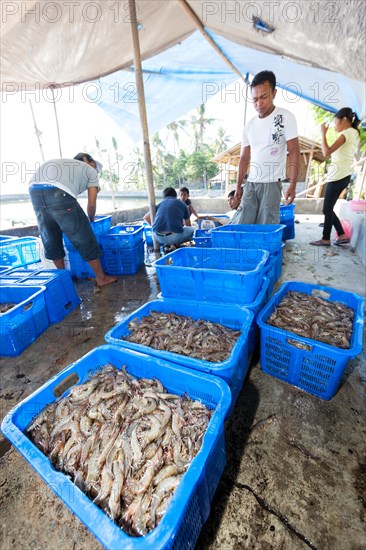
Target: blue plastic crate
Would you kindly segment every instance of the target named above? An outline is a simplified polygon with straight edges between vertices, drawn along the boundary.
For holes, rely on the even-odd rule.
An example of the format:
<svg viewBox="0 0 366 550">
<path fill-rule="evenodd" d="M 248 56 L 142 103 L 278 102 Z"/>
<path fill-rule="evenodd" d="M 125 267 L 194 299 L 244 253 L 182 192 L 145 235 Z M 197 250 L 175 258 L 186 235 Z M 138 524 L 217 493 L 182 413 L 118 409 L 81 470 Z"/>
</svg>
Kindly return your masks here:
<svg viewBox="0 0 366 550">
<path fill-rule="evenodd" d="M 214 213 L 210 214 L 199 214 L 200 217 L 203 217 L 203 219 L 199 219 L 197 220 L 198 228 L 201 229 L 212 229 L 219 226 L 219 221 L 222 220 L 224 224 L 225 222 L 226 224 L 229 220 L 229 216 L 228 216 L 224 214 L 217 214 Z M 215 220 L 211 220 L 207 219 L 210 217 L 215 218 Z"/>
<path fill-rule="evenodd" d="M 246 250 L 203 248 L 190 248 L 186 247 L 177 250 L 154 262 L 153 265 L 156 269 L 163 298 L 180 298 L 190 300 L 243 304 L 253 302 L 257 295 L 263 279 L 265 266 L 269 253 L 262 250 Z"/>
<path fill-rule="evenodd" d="M 266 275 L 270 280 L 269 289 L 270 287 L 270 293 L 272 293 L 275 282 L 281 277 L 282 273 L 283 249 L 285 247 L 285 243 L 282 243 L 280 248 L 277 252 L 271 253 L 268 259 L 264 270 Z"/>
<path fill-rule="evenodd" d="M 142 239 L 138 245 L 131 249 L 105 246 L 105 244 L 101 245 L 103 253 L 101 260 L 103 268 L 110 275 L 134 275 L 144 263 L 144 244 Z"/>
<path fill-rule="evenodd" d="M 0 313 L 0 356 L 18 356 L 49 327 L 49 322 L 44 297 L 45 287 L 36 286 L 8 286 L 0 286 L 0 302 L 17 304 L 16 306 L 4 313 Z"/>
<path fill-rule="evenodd" d="M 13 284 L 25 286 L 45 286 L 45 300 L 48 316 L 50 323 L 57 323 L 63 319 L 81 303 L 81 300 L 77 294 L 75 287 L 70 274 L 68 270 L 48 269 L 38 267 L 33 269 L 17 268 L 5 273 L 0 273 L 0 285 Z"/>
<path fill-rule="evenodd" d="M 140 225 L 133 226 L 124 225 L 116 226 L 99 236 L 99 242 L 103 250 L 110 249 L 129 249 L 134 248 L 143 241 L 144 226 Z"/>
<path fill-rule="evenodd" d="M 294 220 L 290 221 L 284 221 L 283 223 L 285 224 L 285 228 L 283 232 L 283 240 L 285 241 L 290 240 L 295 238 L 295 225 Z"/>
<path fill-rule="evenodd" d="M 280 205 L 280 223 L 285 225 L 283 233 L 283 240 L 285 241 L 290 240 L 295 238 L 295 231 L 294 216 L 295 204 L 288 205 Z"/>
<path fill-rule="evenodd" d="M 0 243 L 7 241 L 13 240 L 18 238 L 19 237 L 14 237 L 6 235 L 0 235 Z"/>
<path fill-rule="evenodd" d="M 88 262 L 82 259 L 82 258 L 78 251 L 71 245 L 68 246 L 65 241 L 66 249 L 65 266 L 74 278 L 95 278 L 95 274 Z"/>
<path fill-rule="evenodd" d="M 90 223 L 92 229 L 97 238 L 98 244 L 100 241 L 100 236 L 111 228 L 111 224 L 112 216 L 108 215 L 109 216 L 95 216 L 94 221 Z M 77 251 L 74 247 L 71 242 L 65 234 L 63 234 L 63 239 L 65 247 L 70 251 Z"/>
<path fill-rule="evenodd" d="M 96 215 L 93 222 L 91 222 L 91 226 L 96 236 L 98 236 L 104 233 L 110 229 L 111 227 L 112 219 L 112 215 Z"/>
<path fill-rule="evenodd" d="M 6 266 L 0 266 L 0 274 L 5 274 L 3 273 L 11 271 L 12 267 Z"/>
<path fill-rule="evenodd" d="M 275 252 L 281 248 L 283 236 L 284 224 L 270 224 L 266 225 L 254 224 L 226 225 L 212 230 L 212 246 L 218 248 L 239 248 L 254 249 L 257 247 L 263 250 L 267 250 L 270 252 Z"/>
<path fill-rule="evenodd" d="M 188 301 L 180 302 L 172 300 L 155 300 L 145 304 L 129 315 L 106 334 L 105 338 L 108 343 L 137 351 L 165 359 L 183 366 L 218 376 L 228 383 L 232 393 L 231 412 L 243 384 L 248 368 L 248 335 L 254 319 L 253 313 L 245 309 L 232 306 L 221 307 L 222 305 Z M 149 315 L 152 310 L 165 313 L 175 313 L 179 315 L 188 316 L 196 320 L 200 319 L 217 323 L 232 329 L 241 331 L 241 335 L 236 342 L 227 360 L 215 363 L 204 360 L 183 355 L 165 350 L 160 350 L 147 346 L 121 339 L 131 334 L 128 325 L 134 319 L 139 319 Z"/>
<path fill-rule="evenodd" d="M 196 247 L 212 247 L 212 239 L 211 230 L 197 229 L 196 229 L 194 233 L 193 238 Z"/>
<path fill-rule="evenodd" d="M 153 243 L 152 228 L 149 224 L 144 223 L 143 225 L 144 229 L 144 236 L 146 244 L 149 247 L 153 247 Z"/>
<path fill-rule="evenodd" d="M 40 239 L 33 237 L 24 237 L 15 239 L 7 240 L 0 242 L 0 265 L 16 267 L 34 263 L 40 261 Z"/>
<path fill-rule="evenodd" d="M 230 405 L 230 391 L 225 382 L 216 377 L 185 368 L 167 361 L 114 346 L 103 346 L 93 350 L 52 378 L 43 386 L 9 412 L 6 416 L 1 427 L 3 433 L 51 488 L 87 527 L 106 549 L 143 550 L 162 550 L 194 548 L 201 529 L 209 515 L 211 502 L 226 462 L 224 430 L 224 420 Z M 49 460 L 24 434 L 25 429 L 36 415 L 47 405 L 56 400 L 54 392 L 70 375 L 75 374 L 79 377 L 79 383 L 86 381 L 95 371 L 109 362 L 119 368 L 125 365 L 130 373 L 138 377 L 159 379 L 169 392 L 181 395 L 187 394 L 191 398 L 202 402 L 214 411 L 203 440 L 201 449 L 184 475 L 171 501 L 164 517 L 156 529 L 144 537 L 131 537 L 124 533 L 112 520 L 72 483 L 69 477 L 54 469 Z"/>
<path fill-rule="evenodd" d="M 261 345 L 260 364 L 263 371 L 323 399 L 328 400 L 334 396 L 338 388 L 348 361 L 359 354 L 362 350 L 362 339 L 364 320 L 364 299 L 356 294 L 339 290 L 330 287 L 308 284 L 294 281 L 284 283 L 259 314 L 257 320 L 261 335 Z M 350 344 L 350 349 L 346 350 L 307 338 L 295 334 L 266 324 L 267 320 L 287 292 L 295 290 L 311 295 L 321 292 L 331 302 L 338 301 L 353 309 L 355 316 L 352 336 Z M 305 349 L 296 348 L 291 342 L 301 344 Z"/>
<path fill-rule="evenodd" d="M 291 203 L 293 204 L 287 205 L 280 205 L 280 222 L 281 224 L 287 222 L 285 221 L 290 221 L 294 220 L 294 216 L 295 204 Z"/>
</svg>

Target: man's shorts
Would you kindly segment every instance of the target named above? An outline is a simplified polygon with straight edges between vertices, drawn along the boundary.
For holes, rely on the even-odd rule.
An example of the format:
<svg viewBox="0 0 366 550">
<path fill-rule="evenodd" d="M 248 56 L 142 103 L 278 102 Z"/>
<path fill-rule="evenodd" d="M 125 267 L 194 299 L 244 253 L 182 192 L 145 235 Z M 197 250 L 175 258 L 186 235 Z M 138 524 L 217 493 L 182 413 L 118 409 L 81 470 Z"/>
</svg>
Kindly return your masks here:
<svg viewBox="0 0 366 550">
<path fill-rule="evenodd" d="M 57 187 L 51 186 L 34 185 L 29 187 L 29 191 L 34 210 L 37 217 L 37 222 L 45 251 L 45 257 L 50 260 L 57 260 L 65 257 L 65 252 L 63 244 L 63 234 L 65 234 L 84 260 L 87 261 L 95 260 L 101 256 L 101 251 L 87 216 L 75 198 Z"/>
</svg>

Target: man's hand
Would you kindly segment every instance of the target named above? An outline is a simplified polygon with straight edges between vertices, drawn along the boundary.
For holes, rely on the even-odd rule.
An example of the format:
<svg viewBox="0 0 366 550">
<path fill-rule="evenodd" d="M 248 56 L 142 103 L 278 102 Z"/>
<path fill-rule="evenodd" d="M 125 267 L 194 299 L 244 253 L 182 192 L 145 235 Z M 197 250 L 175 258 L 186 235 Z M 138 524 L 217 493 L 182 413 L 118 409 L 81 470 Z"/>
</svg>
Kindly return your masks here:
<svg viewBox="0 0 366 550">
<path fill-rule="evenodd" d="M 291 204 L 294 200 L 296 196 L 296 181 L 295 183 L 291 183 L 285 194 L 285 197 L 287 204 Z"/>
</svg>

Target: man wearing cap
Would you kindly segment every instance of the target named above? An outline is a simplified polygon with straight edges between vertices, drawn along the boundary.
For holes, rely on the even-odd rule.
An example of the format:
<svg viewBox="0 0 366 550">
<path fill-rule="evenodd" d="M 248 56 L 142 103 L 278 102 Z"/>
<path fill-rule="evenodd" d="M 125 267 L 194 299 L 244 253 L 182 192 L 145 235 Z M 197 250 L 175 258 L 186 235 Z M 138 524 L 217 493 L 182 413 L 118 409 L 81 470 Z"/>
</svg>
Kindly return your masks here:
<svg viewBox="0 0 366 550">
<path fill-rule="evenodd" d="M 61 235 L 65 234 L 84 260 L 88 262 L 95 274 L 98 286 L 104 286 L 114 282 L 117 278 L 104 274 L 100 261 L 101 251 L 90 223 L 95 218 L 97 194 L 100 190 L 97 169 L 101 170 L 101 165 L 86 153 L 80 153 L 72 159 L 55 159 L 46 162 L 39 167 L 29 182 L 29 192 L 44 248 L 46 258 L 53 261 L 56 267 L 60 269 L 65 268 L 65 252 Z M 77 201 L 77 196 L 85 191 L 88 193 L 87 216 Z"/>
</svg>

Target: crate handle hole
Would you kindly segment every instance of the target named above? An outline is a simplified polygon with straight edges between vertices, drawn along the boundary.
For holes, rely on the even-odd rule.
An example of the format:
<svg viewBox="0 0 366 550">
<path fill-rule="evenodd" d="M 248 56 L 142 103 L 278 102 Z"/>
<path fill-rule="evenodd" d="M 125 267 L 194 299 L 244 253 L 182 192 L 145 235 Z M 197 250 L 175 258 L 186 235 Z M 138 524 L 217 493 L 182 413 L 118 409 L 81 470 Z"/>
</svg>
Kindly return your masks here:
<svg viewBox="0 0 366 550">
<path fill-rule="evenodd" d="M 33 301 L 28 302 L 23 308 L 23 311 L 27 311 L 30 310 L 33 305 Z"/>
<path fill-rule="evenodd" d="M 286 340 L 288 344 L 299 349 L 307 351 L 311 351 L 313 348 L 313 346 L 304 343 L 297 340 L 287 338 Z"/>
<path fill-rule="evenodd" d="M 66 310 L 69 310 L 72 305 L 72 302 L 70 301 L 66 304 L 64 305 L 66 306 L 64 306 Z"/>
<path fill-rule="evenodd" d="M 326 291 L 319 289 L 313 289 L 311 293 L 312 295 L 312 296 L 324 299 L 324 300 L 328 300 L 330 297 L 330 293 Z"/>
<path fill-rule="evenodd" d="M 80 380 L 79 376 L 75 373 L 73 373 L 69 375 L 56 386 L 53 390 L 53 393 L 57 399 L 59 397 L 63 394 L 70 388 L 79 382 Z"/>
</svg>

